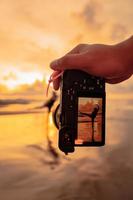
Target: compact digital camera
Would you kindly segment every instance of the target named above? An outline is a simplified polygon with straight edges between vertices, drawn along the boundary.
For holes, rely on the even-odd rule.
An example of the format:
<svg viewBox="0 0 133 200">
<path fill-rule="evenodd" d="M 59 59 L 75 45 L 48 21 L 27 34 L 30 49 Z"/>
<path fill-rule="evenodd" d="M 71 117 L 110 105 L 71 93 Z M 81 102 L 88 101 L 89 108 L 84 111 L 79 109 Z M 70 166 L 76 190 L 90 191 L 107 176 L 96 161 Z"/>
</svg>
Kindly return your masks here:
<svg viewBox="0 0 133 200">
<path fill-rule="evenodd" d="M 98 77 L 92 76 L 85 72 L 78 70 L 65 70 L 61 78 L 60 89 L 60 104 L 56 108 L 53 114 L 54 121 L 56 126 L 59 130 L 59 146 L 60 150 L 66 153 L 74 152 L 74 148 L 77 146 L 101 146 L 105 144 L 105 83 L 104 79 Z"/>
</svg>

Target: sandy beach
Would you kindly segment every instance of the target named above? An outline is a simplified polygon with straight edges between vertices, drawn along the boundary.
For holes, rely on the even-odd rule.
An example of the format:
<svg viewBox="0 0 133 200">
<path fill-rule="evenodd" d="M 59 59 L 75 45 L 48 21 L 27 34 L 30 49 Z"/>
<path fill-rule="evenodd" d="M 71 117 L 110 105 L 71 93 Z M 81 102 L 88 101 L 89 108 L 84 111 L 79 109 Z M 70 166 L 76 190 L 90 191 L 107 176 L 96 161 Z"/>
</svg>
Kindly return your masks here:
<svg viewBox="0 0 133 200">
<path fill-rule="evenodd" d="M 106 146 L 99 148 L 76 148 L 75 153 L 66 156 L 58 150 L 57 143 L 58 138 L 57 131 L 52 122 L 51 116 L 48 117 L 47 113 L 37 113 L 13 115 L 6 115 L 0 116 L 0 179 L 0 200 L 54 200 L 58 199 L 63 200 L 119 200 L 123 199 L 128 200 L 133 200 L 133 193 L 132 189 L 133 181 L 133 158 L 132 154 L 133 148 L 132 141 L 133 143 L 133 122 L 133 114 L 132 99 L 119 102 L 120 101 L 112 101 L 108 100 L 107 111 L 106 142 Z M 57 154 L 56 158 L 50 151 L 48 146 L 47 135 L 52 142 L 52 146 Z"/>
</svg>

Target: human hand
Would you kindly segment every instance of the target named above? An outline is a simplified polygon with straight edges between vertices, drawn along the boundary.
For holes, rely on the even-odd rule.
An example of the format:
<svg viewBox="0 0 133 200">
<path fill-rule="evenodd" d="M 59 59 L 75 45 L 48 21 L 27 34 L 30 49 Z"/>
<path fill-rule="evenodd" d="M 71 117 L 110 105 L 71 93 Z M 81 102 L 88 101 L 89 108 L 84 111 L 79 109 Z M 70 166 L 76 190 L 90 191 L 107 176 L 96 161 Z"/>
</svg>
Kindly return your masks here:
<svg viewBox="0 0 133 200">
<path fill-rule="evenodd" d="M 103 77 L 107 83 L 112 83 L 112 84 L 121 82 L 127 79 L 131 76 L 132 76 L 132 71 L 130 67 L 128 67 L 128 63 L 126 59 L 124 59 L 123 54 L 119 45 L 113 45 L 93 44 L 92 45 L 86 44 L 81 44 L 77 46 L 64 56 L 58 59 L 53 61 L 50 65 L 51 68 L 56 71 L 56 75 L 60 73 L 62 71 L 68 69 L 77 69 L 82 70 L 92 75 Z M 53 86 L 56 91 L 59 88 L 60 78 L 59 78 L 53 82 Z"/>
</svg>

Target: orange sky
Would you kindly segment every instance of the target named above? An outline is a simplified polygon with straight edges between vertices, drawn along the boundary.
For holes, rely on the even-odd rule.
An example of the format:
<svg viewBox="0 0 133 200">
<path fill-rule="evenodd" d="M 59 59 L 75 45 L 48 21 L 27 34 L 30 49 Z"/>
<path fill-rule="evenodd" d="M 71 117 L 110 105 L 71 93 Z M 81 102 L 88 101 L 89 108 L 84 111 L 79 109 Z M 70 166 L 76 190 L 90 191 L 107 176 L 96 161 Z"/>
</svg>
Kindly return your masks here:
<svg viewBox="0 0 133 200">
<path fill-rule="evenodd" d="M 21 1 L 15 0 L 1 0 L 0 5 L 0 42 L 1 46 L 0 51 L 0 85 L 6 85 L 11 88 L 18 86 L 16 85 L 33 83 L 36 79 L 41 80 L 50 74 L 49 65 L 50 61 L 62 55 L 79 43 L 96 43 L 100 42 L 105 43 L 116 43 L 132 35 L 132 28 L 133 14 L 132 10 L 133 4 L 133 0 L 116 0 L 118 1 L 110 0 L 56 0 L 25 0 Z"/>
</svg>

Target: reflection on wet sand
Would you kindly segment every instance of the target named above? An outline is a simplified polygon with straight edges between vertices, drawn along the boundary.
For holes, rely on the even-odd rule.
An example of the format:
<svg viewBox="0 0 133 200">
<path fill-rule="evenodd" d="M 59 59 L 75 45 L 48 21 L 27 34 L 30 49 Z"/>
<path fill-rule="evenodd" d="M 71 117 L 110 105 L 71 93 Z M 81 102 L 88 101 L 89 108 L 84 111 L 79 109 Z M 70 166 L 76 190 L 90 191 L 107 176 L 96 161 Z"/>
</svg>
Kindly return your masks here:
<svg viewBox="0 0 133 200">
<path fill-rule="evenodd" d="M 57 133 L 55 127 L 53 125 L 52 121 L 52 117 L 51 113 L 47 112 L 49 113 L 45 113 L 45 140 L 43 144 L 43 137 L 42 139 L 42 143 L 40 144 L 34 144 L 28 145 L 25 147 L 32 149 L 33 149 L 40 152 L 40 151 L 44 153 L 44 157 L 42 158 L 40 158 L 40 162 L 46 165 L 50 166 L 51 169 L 55 169 L 58 165 L 62 163 L 62 160 L 66 160 L 68 161 L 71 159 L 69 158 L 68 158 L 64 155 L 59 153 L 59 152 L 55 146 L 54 140 L 56 136 L 57 138 Z M 47 160 L 46 156 L 47 158 L 46 153 L 49 157 Z"/>
</svg>

